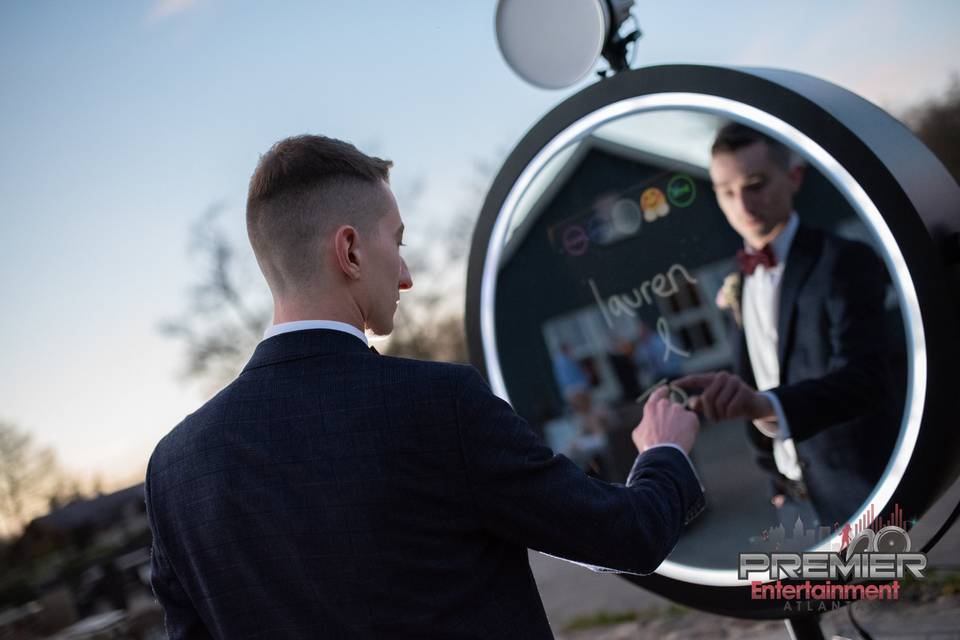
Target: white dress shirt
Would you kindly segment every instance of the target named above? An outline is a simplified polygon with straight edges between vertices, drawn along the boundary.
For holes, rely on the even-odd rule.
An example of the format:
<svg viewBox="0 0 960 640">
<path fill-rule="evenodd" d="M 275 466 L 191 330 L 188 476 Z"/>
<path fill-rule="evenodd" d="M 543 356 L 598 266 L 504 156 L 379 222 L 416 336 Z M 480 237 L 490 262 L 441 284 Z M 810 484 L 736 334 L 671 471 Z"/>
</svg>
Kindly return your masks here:
<svg viewBox="0 0 960 640">
<path fill-rule="evenodd" d="M 766 391 L 781 385 L 778 355 L 778 314 L 780 295 L 780 286 L 787 256 L 799 225 L 797 214 L 792 212 L 787 224 L 770 245 L 777 262 L 776 266 L 769 268 L 759 264 L 753 274 L 744 278 L 742 308 L 745 337 L 752 370 L 759 391 Z M 773 454 L 778 470 L 791 480 L 802 480 L 802 474 L 793 440 L 790 436 L 789 427 L 781 405 L 775 394 L 767 392 L 765 396 L 771 401 L 777 416 L 777 425 L 754 420 L 758 429 L 766 435 L 773 437 Z"/>
<path fill-rule="evenodd" d="M 353 335 L 362 341 L 365 345 L 369 346 L 367 338 L 365 334 L 357 328 L 347 323 L 337 321 L 321 320 L 300 320 L 276 324 L 269 327 L 264 333 L 263 339 L 265 340 L 276 335 L 294 331 L 310 329 L 326 329 L 340 331 Z"/>
</svg>

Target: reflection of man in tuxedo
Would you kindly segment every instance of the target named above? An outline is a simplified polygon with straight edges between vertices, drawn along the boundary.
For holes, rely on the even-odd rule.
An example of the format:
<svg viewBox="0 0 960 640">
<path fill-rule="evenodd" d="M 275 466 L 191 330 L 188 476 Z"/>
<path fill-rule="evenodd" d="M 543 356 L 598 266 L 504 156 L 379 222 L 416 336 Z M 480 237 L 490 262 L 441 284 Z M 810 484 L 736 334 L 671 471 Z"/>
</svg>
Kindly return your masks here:
<svg viewBox="0 0 960 640">
<path fill-rule="evenodd" d="M 696 415 L 665 399 L 665 387 L 647 405 L 633 440 L 641 451 L 625 487 L 589 478 L 571 462 L 543 446 L 525 421 L 492 393 L 473 367 L 380 356 L 368 348 L 365 332 L 389 334 L 400 292 L 413 284 L 400 250 L 404 226 L 387 181 L 390 162 L 366 156 L 349 144 L 314 135 L 283 140 L 263 156 L 251 182 L 247 208 L 248 235 L 275 300 L 274 322 L 239 377 L 159 442 L 146 473 L 147 510 L 153 535 L 151 580 L 171 638 L 543 638 L 552 637 L 527 560 L 528 547 L 580 562 L 642 573 L 653 571 L 673 548 L 684 522 L 703 509 L 702 491 L 687 457 L 698 425 Z"/>
<path fill-rule="evenodd" d="M 704 388 L 692 405 L 714 421 L 744 417 L 752 421 L 748 431 L 761 463 L 771 474 L 775 488 L 773 500 L 789 528 L 799 508 L 809 499 L 821 525 L 843 524 L 864 501 L 887 463 L 896 426 L 889 409 L 891 396 L 885 352 L 884 317 L 886 270 L 869 247 L 800 225 L 792 201 L 801 184 L 803 168 L 787 148 L 758 132 L 736 123 L 722 128 L 712 148 L 710 173 L 719 205 L 730 224 L 744 240 L 744 249 L 737 254 L 742 276 L 729 281 L 723 296 L 736 308 L 735 372 L 694 375 L 678 381 L 685 386 Z"/>
</svg>

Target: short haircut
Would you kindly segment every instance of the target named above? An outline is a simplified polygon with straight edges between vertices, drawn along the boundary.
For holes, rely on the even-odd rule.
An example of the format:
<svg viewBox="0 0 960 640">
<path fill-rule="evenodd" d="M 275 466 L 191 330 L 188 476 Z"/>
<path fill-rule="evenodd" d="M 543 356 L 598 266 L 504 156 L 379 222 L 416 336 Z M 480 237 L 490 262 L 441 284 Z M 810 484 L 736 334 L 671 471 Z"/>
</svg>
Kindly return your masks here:
<svg viewBox="0 0 960 640">
<path fill-rule="evenodd" d="M 763 133 L 739 123 L 733 122 L 722 127 L 718 132 L 711 149 L 711 157 L 715 156 L 721 153 L 731 153 L 757 142 L 764 142 L 767 146 L 769 156 L 775 163 L 783 168 L 788 169 L 795 165 L 798 159 L 790 149 L 778 141 Z"/>
<path fill-rule="evenodd" d="M 363 230 L 375 229 L 375 214 L 381 210 L 382 198 L 381 183 L 388 182 L 391 161 L 365 155 L 348 142 L 317 135 L 300 135 L 281 140 L 262 156 L 250 180 L 246 211 L 248 237 L 259 264 L 274 294 L 284 293 L 313 278 L 320 264 L 317 241 L 343 223 Z"/>
</svg>

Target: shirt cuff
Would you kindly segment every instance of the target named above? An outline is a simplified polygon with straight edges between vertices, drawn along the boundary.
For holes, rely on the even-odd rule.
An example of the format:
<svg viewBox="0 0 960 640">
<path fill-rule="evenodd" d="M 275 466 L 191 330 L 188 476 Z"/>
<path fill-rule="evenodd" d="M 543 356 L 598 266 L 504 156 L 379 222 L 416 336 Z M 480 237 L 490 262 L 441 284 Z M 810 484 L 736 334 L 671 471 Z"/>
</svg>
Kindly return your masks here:
<svg viewBox="0 0 960 640">
<path fill-rule="evenodd" d="M 700 487 L 701 492 L 705 493 L 705 489 L 693 463 L 686 451 L 678 445 L 674 443 L 662 443 L 648 447 L 645 451 L 660 447 L 671 447 L 677 450 L 683 455 L 690 467 Z"/>
<path fill-rule="evenodd" d="M 791 438 L 789 425 L 782 407 L 782 405 L 777 396 L 772 391 L 765 391 L 761 394 L 766 397 L 773 406 L 776 417 L 776 422 L 765 421 L 761 420 L 753 420 L 753 423 L 760 432 L 769 437 L 784 440 Z"/>
</svg>

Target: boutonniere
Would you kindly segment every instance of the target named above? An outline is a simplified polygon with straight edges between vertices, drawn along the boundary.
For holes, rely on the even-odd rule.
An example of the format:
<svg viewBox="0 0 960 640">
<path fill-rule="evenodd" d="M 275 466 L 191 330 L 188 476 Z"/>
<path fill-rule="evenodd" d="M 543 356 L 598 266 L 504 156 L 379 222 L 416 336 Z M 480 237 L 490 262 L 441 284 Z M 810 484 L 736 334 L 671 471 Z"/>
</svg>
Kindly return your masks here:
<svg viewBox="0 0 960 640">
<path fill-rule="evenodd" d="M 742 317 L 740 305 L 740 295 L 742 282 L 740 272 L 734 272 L 726 276 L 716 298 L 716 306 L 722 310 L 730 310 L 733 314 L 737 326 L 742 328 Z"/>
</svg>

